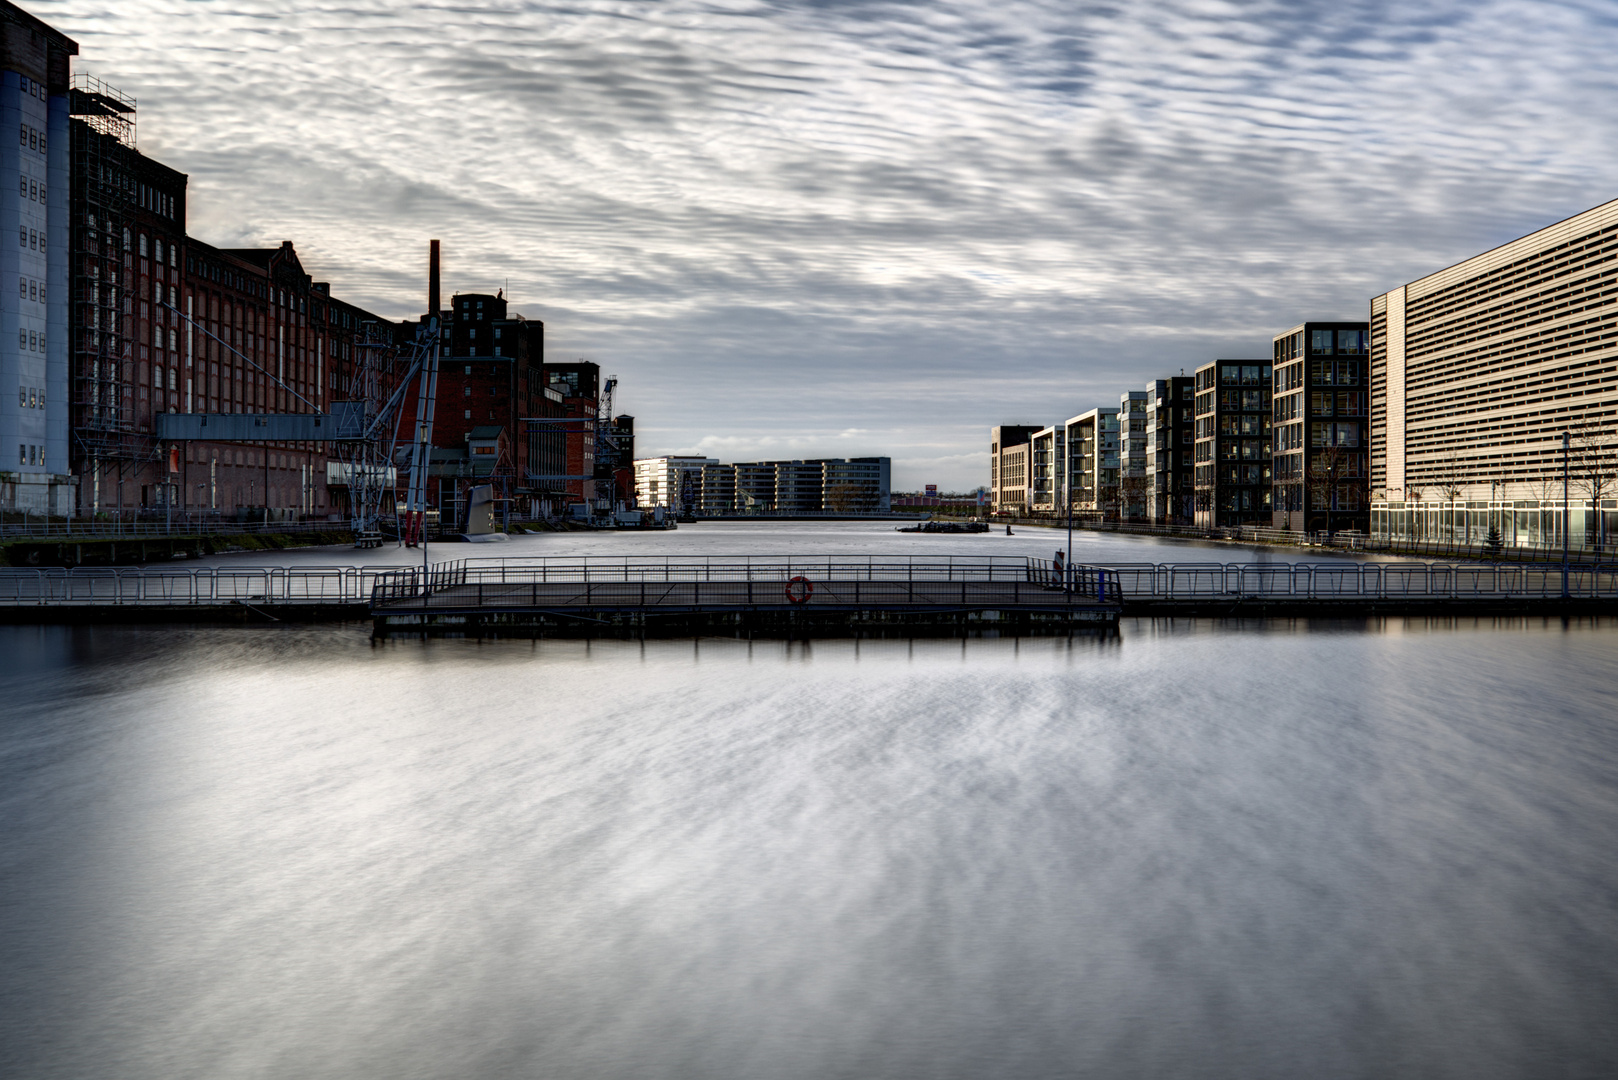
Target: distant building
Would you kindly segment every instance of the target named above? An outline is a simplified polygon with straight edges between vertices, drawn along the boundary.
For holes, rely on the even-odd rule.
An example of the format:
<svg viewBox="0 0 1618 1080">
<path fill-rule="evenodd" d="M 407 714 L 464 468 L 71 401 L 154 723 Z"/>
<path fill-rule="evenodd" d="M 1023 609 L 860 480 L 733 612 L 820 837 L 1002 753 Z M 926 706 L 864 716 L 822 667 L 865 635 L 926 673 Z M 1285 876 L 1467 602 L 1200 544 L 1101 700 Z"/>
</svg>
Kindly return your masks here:
<svg viewBox="0 0 1618 1080">
<path fill-rule="evenodd" d="M 1617 199 L 1375 297 L 1370 303 L 1370 478 L 1373 534 L 1398 538 L 1483 540 L 1492 526 L 1505 544 L 1561 545 L 1564 528 L 1562 509 L 1563 433 L 1568 433 L 1569 520 L 1564 524 L 1572 547 L 1610 542 L 1618 515 L 1618 307 L 1611 302 L 1618 285 L 1618 203 Z"/>
<path fill-rule="evenodd" d="M 702 473 L 702 491 L 700 511 L 704 515 L 715 516 L 732 514 L 737 510 L 736 487 L 736 466 L 714 462 L 703 466 Z"/>
<path fill-rule="evenodd" d="M 634 417 L 629 415 L 617 415 L 604 423 L 599 433 L 600 441 L 597 446 L 594 467 L 597 497 L 627 504 L 635 500 L 635 476 L 634 472 L 635 450 Z"/>
<path fill-rule="evenodd" d="M 1038 430 L 1030 437 L 1031 485 L 1028 499 L 1031 510 L 1041 513 L 1065 512 L 1062 507 L 1066 480 L 1066 448 L 1065 429 L 1058 424 Z"/>
<path fill-rule="evenodd" d="M 824 462 L 822 503 L 825 510 L 834 513 L 888 513 L 891 508 L 891 459 L 887 457 L 863 457 L 847 459 L 829 459 Z"/>
<path fill-rule="evenodd" d="M 1064 426 L 1074 512 L 1111 519 L 1118 514 L 1119 456 L 1119 417 L 1117 408 L 1097 407 L 1067 420 Z"/>
<path fill-rule="evenodd" d="M 1352 530 L 1366 533 L 1369 526 L 1368 397 L 1369 375 L 1367 322 L 1305 322 L 1273 338 L 1273 478 L 1272 523 L 1277 528 L 1311 532 Z"/>
<path fill-rule="evenodd" d="M 1205 527 L 1271 525 L 1271 363 L 1261 360 L 1218 360 L 1195 370 L 1195 524 Z"/>
<path fill-rule="evenodd" d="M 764 462 L 738 463 L 733 466 L 735 505 L 737 511 L 744 514 L 769 513 L 775 509 L 776 487 L 776 472 L 774 463 Z"/>
<path fill-rule="evenodd" d="M 824 507 L 824 462 L 816 460 L 775 461 L 776 478 L 774 506 L 777 513 L 790 514 L 819 513 Z"/>
<path fill-rule="evenodd" d="M 1118 420 L 1119 515 L 1124 520 L 1141 521 L 1147 517 L 1148 467 L 1147 460 L 1147 391 L 1133 390 L 1121 393 Z"/>
<path fill-rule="evenodd" d="M 634 462 L 636 500 L 642 508 L 663 506 L 677 513 L 695 513 L 701 509 L 704 489 L 703 478 L 705 468 L 720 465 L 715 459 L 697 456 L 672 456 L 638 459 Z"/>
<path fill-rule="evenodd" d="M 1148 521 L 1166 524 L 1191 524 L 1194 519 L 1194 378 L 1184 375 L 1151 381 L 1146 388 L 1146 509 Z"/>
<path fill-rule="evenodd" d="M 593 507 L 602 502 L 611 503 L 611 492 L 598 491 L 596 468 L 596 423 L 600 402 L 600 373 L 598 364 L 584 361 L 566 363 L 544 363 L 542 369 L 542 384 L 561 397 L 561 417 L 573 422 L 559 425 L 565 433 L 563 480 L 550 483 L 549 499 L 554 502 L 583 502 Z"/>
<path fill-rule="evenodd" d="M 1030 440 L 1039 427 L 1024 425 L 1002 425 L 991 429 L 990 487 L 993 511 L 1005 513 L 1023 513 L 1029 508 L 1032 458 Z"/>
</svg>

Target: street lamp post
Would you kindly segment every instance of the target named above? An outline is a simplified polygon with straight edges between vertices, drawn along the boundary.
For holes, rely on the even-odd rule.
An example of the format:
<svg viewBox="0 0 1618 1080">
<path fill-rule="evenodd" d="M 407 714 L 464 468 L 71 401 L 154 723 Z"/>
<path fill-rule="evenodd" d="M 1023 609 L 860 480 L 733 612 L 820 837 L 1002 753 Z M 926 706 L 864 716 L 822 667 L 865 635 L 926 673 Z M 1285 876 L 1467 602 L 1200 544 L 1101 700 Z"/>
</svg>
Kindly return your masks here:
<svg viewBox="0 0 1618 1080">
<path fill-rule="evenodd" d="M 1070 488 L 1071 466 L 1070 457 L 1064 464 L 1063 489 L 1066 506 L 1067 534 L 1063 584 L 1066 591 L 1071 591 L 1073 555 L 1072 545 L 1073 525 L 1071 492 Z M 1064 457 L 1068 453 L 1064 442 Z"/>
<path fill-rule="evenodd" d="M 1565 601 L 1570 598 L 1569 583 L 1569 538 L 1570 534 L 1569 507 L 1569 464 L 1570 434 L 1564 430 L 1562 437 L 1563 461 L 1563 516 L 1562 521 L 1563 543 L 1562 578 L 1562 597 Z"/>
</svg>

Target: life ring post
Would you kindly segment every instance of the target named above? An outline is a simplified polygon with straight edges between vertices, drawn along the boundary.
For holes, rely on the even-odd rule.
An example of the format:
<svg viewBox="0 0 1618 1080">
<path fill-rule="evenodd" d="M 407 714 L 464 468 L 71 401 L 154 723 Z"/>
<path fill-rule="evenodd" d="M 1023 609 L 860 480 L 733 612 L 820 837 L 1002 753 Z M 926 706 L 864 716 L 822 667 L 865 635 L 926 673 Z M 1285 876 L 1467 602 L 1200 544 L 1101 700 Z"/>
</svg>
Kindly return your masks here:
<svg viewBox="0 0 1618 1080">
<path fill-rule="evenodd" d="M 814 589 L 813 584 L 807 577 L 800 575 L 790 578 L 784 590 L 785 596 L 790 603 L 800 605 L 808 601 L 813 594 Z"/>
</svg>

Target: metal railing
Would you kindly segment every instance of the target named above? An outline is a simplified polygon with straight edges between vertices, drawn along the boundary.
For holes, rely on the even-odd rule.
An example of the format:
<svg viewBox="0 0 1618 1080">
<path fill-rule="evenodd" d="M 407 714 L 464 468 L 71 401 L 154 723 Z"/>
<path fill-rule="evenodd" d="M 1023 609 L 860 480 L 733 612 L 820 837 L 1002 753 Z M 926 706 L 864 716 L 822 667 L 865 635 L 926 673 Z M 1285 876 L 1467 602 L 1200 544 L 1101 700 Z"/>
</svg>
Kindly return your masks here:
<svg viewBox="0 0 1618 1080">
<path fill-rule="evenodd" d="M 420 568 L 399 569 L 377 575 L 372 601 L 379 604 L 412 599 L 431 592 L 459 586 L 506 586 L 571 584 L 773 583 L 777 587 L 798 576 L 817 584 L 867 582 L 930 584 L 1022 584 L 1060 591 L 1063 583 L 1049 562 L 1018 556 L 714 556 L 550 559 L 476 559 L 437 563 L 424 573 Z M 1097 578 L 1106 574 L 1094 568 L 1074 568 L 1068 579 L 1080 594 L 1095 595 Z"/>
<path fill-rule="evenodd" d="M 1563 596 L 1563 569 L 1559 564 L 1471 563 L 1450 564 L 1409 562 L 1367 563 L 1330 563 L 1310 564 L 1115 564 L 1109 568 L 1109 581 L 1121 600 L 1271 599 L 1276 600 L 1555 599 Z M 1618 564 L 1570 566 L 1567 571 L 1567 596 L 1580 599 L 1618 598 Z"/>
<path fill-rule="evenodd" d="M 950 556 L 698 556 L 661 558 L 481 559 L 440 562 L 427 569 L 390 567 L 0 568 L 0 605 L 210 605 L 252 603 L 284 605 L 388 603 L 464 586 L 490 587 L 488 596 L 498 599 L 501 586 L 594 585 L 677 585 L 683 583 L 763 583 L 771 587 L 757 594 L 775 603 L 783 585 L 797 577 L 807 578 L 823 601 L 836 594 L 871 598 L 897 593 L 840 588 L 854 583 L 909 584 L 913 596 L 959 595 L 962 604 L 1013 593 L 1021 603 L 1038 599 L 1041 592 L 1105 602 L 1163 600 L 1271 600 L 1556 599 L 1563 595 L 1563 569 L 1559 564 L 1333 563 L 1248 564 L 1210 563 L 1079 565 L 1059 570 L 1049 561 L 1022 557 Z M 1618 599 L 1618 563 L 1573 565 L 1567 569 L 1567 596 L 1581 599 Z M 709 594 L 719 603 L 738 592 L 717 590 Z"/>
<path fill-rule="evenodd" d="M 300 567 L 160 569 L 144 568 L 81 568 L 0 568 L 0 606 L 38 605 L 103 606 L 209 606 L 258 603 L 280 605 L 366 604 L 379 569 L 355 567 Z"/>
<path fill-rule="evenodd" d="M 9 520 L 0 521 L 0 540 L 84 541 L 130 539 L 158 539 L 203 535 L 241 535 L 313 533 L 346 531 L 349 527 L 346 520 L 244 522 L 205 515 L 185 516 L 176 514 L 172 521 L 157 519 L 25 519 L 18 515 L 8 515 Z"/>
</svg>

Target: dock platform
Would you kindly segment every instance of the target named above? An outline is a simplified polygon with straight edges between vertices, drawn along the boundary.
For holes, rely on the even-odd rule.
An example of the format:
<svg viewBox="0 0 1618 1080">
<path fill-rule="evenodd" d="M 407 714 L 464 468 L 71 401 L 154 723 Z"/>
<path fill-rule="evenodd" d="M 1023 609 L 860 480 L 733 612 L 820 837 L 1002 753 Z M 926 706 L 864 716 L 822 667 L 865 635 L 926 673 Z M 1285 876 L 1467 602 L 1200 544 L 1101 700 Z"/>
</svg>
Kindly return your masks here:
<svg viewBox="0 0 1618 1080">
<path fill-rule="evenodd" d="M 1106 571 L 1092 568 L 1060 577 L 1046 564 L 1023 558 L 831 557 L 678 558 L 435 564 L 428 572 L 405 570 L 379 576 L 374 584 L 371 609 L 376 636 L 413 635 L 626 637 L 712 635 L 741 636 L 904 636 L 1061 633 L 1115 629 L 1122 607 L 1119 598 L 1106 596 Z"/>
</svg>

